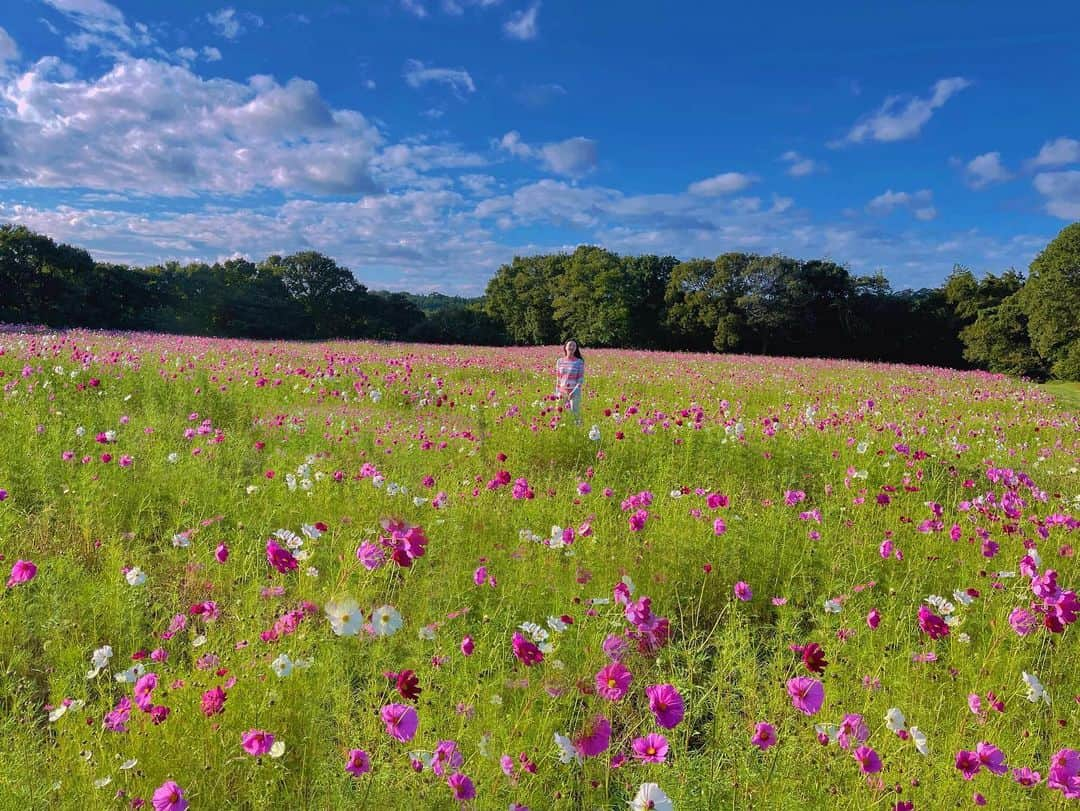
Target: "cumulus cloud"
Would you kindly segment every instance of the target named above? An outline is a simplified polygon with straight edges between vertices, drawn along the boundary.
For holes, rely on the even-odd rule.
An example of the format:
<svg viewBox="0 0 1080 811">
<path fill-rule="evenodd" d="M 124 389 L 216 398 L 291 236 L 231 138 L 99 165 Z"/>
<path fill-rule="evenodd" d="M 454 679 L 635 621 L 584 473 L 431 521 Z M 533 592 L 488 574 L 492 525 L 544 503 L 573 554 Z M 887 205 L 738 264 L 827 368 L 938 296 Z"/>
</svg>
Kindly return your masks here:
<svg viewBox="0 0 1080 811">
<path fill-rule="evenodd" d="M 803 177 L 811 174 L 815 172 L 817 168 L 815 161 L 805 157 L 794 151 L 787 151 L 781 157 L 781 161 L 788 163 L 787 174 L 793 177 Z"/>
<path fill-rule="evenodd" d="M 727 172 L 689 184 L 688 191 L 692 194 L 703 196 L 715 196 L 733 193 L 746 188 L 757 180 L 753 175 L 737 172 Z"/>
<path fill-rule="evenodd" d="M 465 93 L 472 93 L 477 90 L 470 74 L 463 68 L 456 69 L 427 67 L 420 60 L 411 59 L 406 62 L 404 69 L 404 78 L 409 87 L 418 88 L 430 83 L 444 84 L 460 97 Z"/>
<path fill-rule="evenodd" d="M 1045 205 L 1046 211 L 1052 215 L 1067 220 L 1080 220 L 1080 171 L 1073 170 L 1069 171 L 1045 172 L 1036 175 L 1033 182 L 1036 190 L 1046 198 Z"/>
<path fill-rule="evenodd" d="M 830 146 L 838 146 L 850 143 L 860 143 L 867 140 L 890 142 L 908 139 L 917 136 L 936 110 L 943 106 L 951 97 L 971 85 L 970 81 L 961 77 L 954 77 L 939 80 L 933 85 L 930 96 L 925 98 L 898 96 L 889 97 L 877 110 L 858 121 L 841 141 L 831 143 Z"/>
<path fill-rule="evenodd" d="M 974 158 L 965 165 L 965 175 L 968 185 L 975 189 L 981 189 L 993 184 L 1006 181 L 1012 177 L 1001 161 L 1000 153 L 995 151 L 982 154 Z"/>
<path fill-rule="evenodd" d="M 79 30 L 65 39 L 68 46 L 77 51 L 85 51 L 93 47 L 110 54 L 122 53 L 125 49 L 151 45 L 153 40 L 146 25 L 136 22 L 133 27 L 129 25 L 122 11 L 105 0 L 42 0 L 49 6 L 61 14 Z"/>
<path fill-rule="evenodd" d="M 0 85 L 0 104 L 9 110 L 0 123 L 0 141 L 6 142 L 0 170 L 11 182 L 26 186 L 148 191 L 168 195 L 191 195 L 203 192 L 233 194 L 266 187 L 282 191 L 344 194 L 372 192 L 378 187 L 369 170 L 383 136 L 358 111 L 330 109 L 313 82 L 294 78 L 283 85 L 266 76 L 254 76 L 246 84 L 224 79 L 203 80 L 184 65 L 130 58 L 119 61 L 99 78 L 76 79 L 55 59 L 42 60 L 16 80 Z"/>
<path fill-rule="evenodd" d="M 1038 167 L 1057 166 L 1080 163 L 1080 140 L 1064 137 L 1060 137 L 1054 140 L 1044 143 L 1037 156 L 1030 161 L 1030 165 Z"/>
<path fill-rule="evenodd" d="M 15 41 L 3 27 L 0 27 L 0 75 L 5 71 L 7 63 L 17 61 L 20 55 L 19 49 Z"/>
<path fill-rule="evenodd" d="M 247 12 L 240 14 L 232 7 L 225 7 L 206 15 L 207 20 L 218 34 L 226 39 L 234 40 L 247 31 L 245 23 L 259 28 L 265 23 L 259 15 Z"/>
<path fill-rule="evenodd" d="M 515 12 L 503 25 L 503 30 L 506 36 L 512 39 L 524 41 L 535 39 L 539 35 L 538 17 L 540 2 L 535 2 L 529 8 Z"/>
<path fill-rule="evenodd" d="M 925 221 L 933 220 L 937 215 L 936 210 L 932 204 L 932 193 L 928 188 L 914 192 L 895 192 L 890 189 L 871 200 L 866 207 L 871 214 L 886 215 L 899 208 L 909 210 L 918 220 Z"/>
<path fill-rule="evenodd" d="M 593 170 L 596 166 L 598 158 L 596 141 L 580 136 L 535 147 L 524 142 L 519 132 L 513 129 L 494 142 L 495 147 L 516 157 L 524 159 L 536 158 L 549 170 L 557 174 L 573 177 L 581 176 Z"/>
</svg>

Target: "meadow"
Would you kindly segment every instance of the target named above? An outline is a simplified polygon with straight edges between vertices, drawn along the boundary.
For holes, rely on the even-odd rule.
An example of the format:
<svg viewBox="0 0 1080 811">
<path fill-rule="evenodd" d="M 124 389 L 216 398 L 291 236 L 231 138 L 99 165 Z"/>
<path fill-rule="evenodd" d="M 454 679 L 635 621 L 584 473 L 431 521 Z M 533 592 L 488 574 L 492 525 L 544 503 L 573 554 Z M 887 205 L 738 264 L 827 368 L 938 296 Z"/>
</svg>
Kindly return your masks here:
<svg viewBox="0 0 1080 811">
<path fill-rule="evenodd" d="M 288 343 L 11 328 L 0 335 L 0 551 L 6 583 L 0 598 L 0 808 L 311 809 L 359 808 L 598 809 L 1076 807 L 1080 792 L 1080 652 L 1076 639 L 1080 497 L 1080 412 L 1037 385 L 987 373 L 835 361 L 586 350 L 584 421 L 579 427 L 551 397 L 556 349 L 497 349 L 373 343 Z"/>
</svg>

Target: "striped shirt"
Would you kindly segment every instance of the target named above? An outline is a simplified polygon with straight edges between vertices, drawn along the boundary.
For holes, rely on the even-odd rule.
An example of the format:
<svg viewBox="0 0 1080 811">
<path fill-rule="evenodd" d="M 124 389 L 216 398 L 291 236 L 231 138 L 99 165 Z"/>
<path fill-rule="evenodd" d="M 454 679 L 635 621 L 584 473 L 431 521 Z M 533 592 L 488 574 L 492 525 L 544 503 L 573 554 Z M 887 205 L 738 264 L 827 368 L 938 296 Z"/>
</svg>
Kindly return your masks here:
<svg viewBox="0 0 1080 811">
<path fill-rule="evenodd" d="M 556 365 L 557 393 L 561 396 L 569 396 L 576 387 L 579 391 L 584 378 L 584 359 L 569 358 L 558 358 Z"/>
</svg>

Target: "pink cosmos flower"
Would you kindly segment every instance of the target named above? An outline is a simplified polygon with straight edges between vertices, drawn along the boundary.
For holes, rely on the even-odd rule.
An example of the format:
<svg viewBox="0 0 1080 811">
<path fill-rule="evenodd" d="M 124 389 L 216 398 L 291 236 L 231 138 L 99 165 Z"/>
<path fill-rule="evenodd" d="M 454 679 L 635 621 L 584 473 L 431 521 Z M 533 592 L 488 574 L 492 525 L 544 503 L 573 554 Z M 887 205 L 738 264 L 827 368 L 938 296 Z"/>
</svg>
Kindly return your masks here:
<svg viewBox="0 0 1080 811">
<path fill-rule="evenodd" d="M 847 714 L 840 725 L 838 736 L 838 744 L 845 750 L 849 749 L 853 743 L 862 743 L 868 739 L 870 732 L 861 714 Z"/>
<path fill-rule="evenodd" d="M 976 748 L 976 753 L 982 767 L 995 774 L 1005 774 L 1007 771 L 1007 767 L 1004 754 L 1000 749 L 986 741 L 981 741 Z"/>
<path fill-rule="evenodd" d="M 939 616 L 935 614 L 925 605 L 921 605 L 918 614 L 918 620 L 921 629 L 934 640 L 948 635 L 950 629 L 946 622 Z"/>
<path fill-rule="evenodd" d="M 974 752 L 966 750 L 962 750 L 956 753 L 955 762 L 955 767 L 960 770 L 965 780 L 971 780 L 977 774 L 981 767 L 979 756 Z"/>
<path fill-rule="evenodd" d="M 1080 799 L 1080 751 L 1065 748 L 1058 751 L 1051 757 L 1047 785 L 1051 790 L 1060 790 L 1066 799 Z"/>
<path fill-rule="evenodd" d="M 619 701 L 626 693 L 633 677 L 629 669 L 620 662 L 616 661 L 607 665 L 598 672 L 595 677 L 596 686 L 598 695 L 611 701 Z"/>
<path fill-rule="evenodd" d="M 149 671 L 139 678 L 134 685 L 134 693 L 136 705 L 144 712 L 150 712 L 152 708 L 151 697 L 152 693 L 156 688 L 158 684 L 158 675 Z"/>
<path fill-rule="evenodd" d="M 371 771 L 371 767 L 370 758 L 366 751 L 361 749 L 351 749 L 348 754 L 346 761 L 345 770 L 355 777 L 359 777 Z"/>
<path fill-rule="evenodd" d="M 411 706 L 400 704 L 390 704 L 383 707 L 379 713 L 384 722 L 387 734 L 400 741 L 407 742 L 413 738 L 418 728 L 418 717 L 415 709 Z"/>
<path fill-rule="evenodd" d="M 124 695 L 113 709 L 104 716 L 103 726 L 107 729 L 114 732 L 127 732 L 127 723 L 130 717 L 132 706 L 131 700 Z"/>
<path fill-rule="evenodd" d="M 876 630 L 880 622 L 881 616 L 879 610 L 875 608 L 868 613 L 866 621 L 868 626 L 871 630 Z"/>
<path fill-rule="evenodd" d="M 649 707 L 658 725 L 666 729 L 671 729 L 677 726 L 683 719 L 685 712 L 685 707 L 683 699 L 679 692 L 670 684 L 660 684 L 646 687 L 645 692 L 649 702 Z"/>
<path fill-rule="evenodd" d="M 224 704 L 227 698 L 227 694 L 219 685 L 202 693 L 201 704 L 201 710 L 205 716 L 210 717 L 216 714 L 223 712 Z"/>
<path fill-rule="evenodd" d="M 1012 770 L 1013 780 L 1021 786 L 1029 788 L 1039 784 L 1041 781 L 1041 775 L 1037 772 L 1033 771 L 1027 766 Z"/>
<path fill-rule="evenodd" d="M 444 740 L 438 742 L 433 753 L 432 762 L 432 770 L 436 775 L 441 777 L 448 771 L 455 770 L 463 764 L 464 758 L 456 742 L 452 740 Z"/>
<path fill-rule="evenodd" d="M 224 543 L 219 543 L 215 550 L 215 558 L 217 562 L 223 564 L 227 561 L 229 553 L 228 546 Z"/>
<path fill-rule="evenodd" d="M 644 528 L 649 515 L 648 511 L 644 509 L 639 509 L 629 517 L 629 526 L 630 530 L 635 532 L 640 531 Z"/>
<path fill-rule="evenodd" d="M 824 698 L 824 691 L 822 683 L 810 677 L 801 676 L 790 679 L 787 683 L 787 690 L 792 699 L 793 706 L 801 712 L 807 715 L 813 715 L 820 711 Z"/>
<path fill-rule="evenodd" d="M 285 573 L 297 569 L 299 564 L 292 552 L 280 546 L 272 539 L 266 543 L 266 554 L 268 561 L 275 569 L 281 573 Z"/>
<path fill-rule="evenodd" d="M 593 719 L 582 735 L 574 741 L 574 745 L 579 754 L 586 758 L 598 755 L 606 751 L 610 743 L 611 727 L 609 720 L 601 715 Z"/>
<path fill-rule="evenodd" d="M 713 521 L 713 529 L 714 535 L 719 536 L 725 533 L 727 528 L 725 522 L 722 518 L 718 517 Z"/>
<path fill-rule="evenodd" d="M 455 772 L 446 780 L 452 791 L 454 799 L 460 802 L 465 802 L 475 798 L 476 794 L 474 785 L 470 779 L 465 775 L 459 772 Z"/>
<path fill-rule="evenodd" d="M 164 783 L 155 790 L 152 796 L 152 805 L 155 811 L 187 811 L 189 804 L 183 795 L 183 791 L 179 785 L 173 781 L 169 780 Z"/>
<path fill-rule="evenodd" d="M 460 646 L 461 653 L 466 657 L 472 655 L 475 647 L 475 643 L 471 635 L 466 635 L 462 640 Z"/>
<path fill-rule="evenodd" d="M 751 587 L 745 581 L 738 581 L 734 587 L 734 595 L 741 601 L 750 601 L 753 595 Z"/>
<path fill-rule="evenodd" d="M 243 733 L 241 741 L 243 749 L 251 756 L 258 757 L 267 754 L 270 750 L 274 742 L 274 736 L 270 733 L 261 730 L 253 729 Z"/>
<path fill-rule="evenodd" d="M 1020 636 L 1027 636 L 1033 633 L 1037 629 L 1038 625 L 1037 621 L 1031 613 L 1024 609 L 1018 607 L 1011 611 L 1008 619 L 1011 627 Z"/>
<path fill-rule="evenodd" d="M 543 661 L 543 654 L 537 646 L 526 638 L 519 632 L 514 632 L 512 639 L 512 644 L 513 652 L 516 658 L 527 666 L 532 666 Z"/>
<path fill-rule="evenodd" d="M 647 736 L 636 738 L 632 743 L 632 749 L 635 758 L 646 763 L 661 763 L 665 761 L 668 748 L 668 741 L 663 735 L 656 733 L 651 733 Z"/>
<path fill-rule="evenodd" d="M 9 577 L 7 581 L 7 588 L 30 581 L 36 576 L 37 570 L 37 566 L 33 563 L 29 561 L 18 559 L 13 566 Z"/>
<path fill-rule="evenodd" d="M 854 752 L 854 757 L 860 765 L 862 773 L 867 774 L 873 774 L 881 771 L 882 767 L 882 762 L 879 756 L 873 748 L 866 746 L 860 746 Z"/>
<path fill-rule="evenodd" d="M 754 734 L 751 740 L 753 745 L 764 751 L 776 744 L 778 740 L 774 726 L 767 722 L 757 722 Z"/>
<path fill-rule="evenodd" d="M 381 547 L 373 543 L 365 541 L 356 549 L 356 556 L 365 569 L 372 571 L 381 567 L 384 561 L 384 552 Z"/>
</svg>

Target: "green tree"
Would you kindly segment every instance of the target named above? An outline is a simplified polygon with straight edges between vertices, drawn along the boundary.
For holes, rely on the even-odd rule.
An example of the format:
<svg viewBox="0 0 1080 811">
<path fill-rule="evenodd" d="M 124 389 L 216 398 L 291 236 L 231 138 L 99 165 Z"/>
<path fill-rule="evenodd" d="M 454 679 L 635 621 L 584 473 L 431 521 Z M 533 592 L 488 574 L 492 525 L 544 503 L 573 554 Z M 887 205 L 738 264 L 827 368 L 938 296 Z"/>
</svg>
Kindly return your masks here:
<svg viewBox="0 0 1080 811">
<path fill-rule="evenodd" d="M 501 266 L 487 286 L 484 298 L 484 310 L 501 325 L 514 344 L 544 345 L 559 343 L 560 329 L 555 321 L 552 300 L 563 274 L 567 255 L 556 255 L 525 257 L 515 257 L 510 264 Z"/>
<path fill-rule="evenodd" d="M 1020 296 L 1032 345 L 1052 373 L 1058 378 L 1080 380 L 1080 221 L 1064 228 L 1031 263 L 1028 279 Z"/>
</svg>

